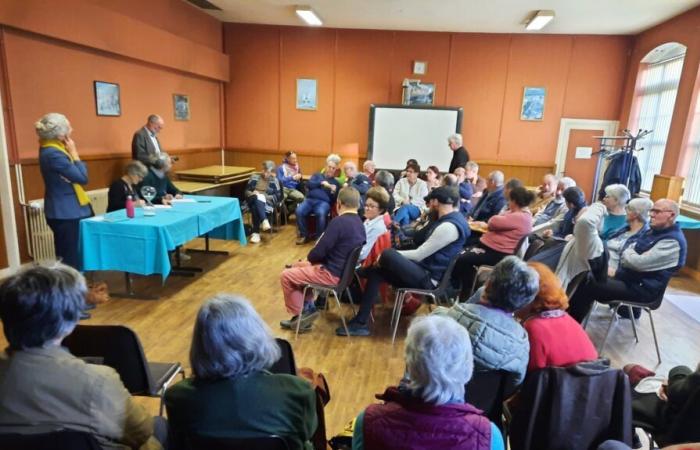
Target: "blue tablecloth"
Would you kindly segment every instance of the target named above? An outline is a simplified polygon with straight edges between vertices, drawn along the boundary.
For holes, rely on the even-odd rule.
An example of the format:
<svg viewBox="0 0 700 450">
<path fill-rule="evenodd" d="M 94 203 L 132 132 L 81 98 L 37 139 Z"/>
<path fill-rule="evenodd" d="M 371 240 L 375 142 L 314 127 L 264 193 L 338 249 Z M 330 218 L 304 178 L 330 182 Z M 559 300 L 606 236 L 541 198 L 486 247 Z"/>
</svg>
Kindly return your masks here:
<svg viewBox="0 0 700 450">
<path fill-rule="evenodd" d="M 683 215 L 679 215 L 677 219 L 677 223 L 678 223 L 681 229 L 700 229 L 700 221 Z"/>
<path fill-rule="evenodd" d="M 84 271 L 103 270 L 114 270 L 144 275 L 161 274 L 164 280 L 170 274 L 171 266 L 168 252 L 193 239 L 208 233 L 210 238 L 238 240 L 245 246 L 246 241 L 239 201 L 235 198 L 187 195 L 186 197 L 197 201 L 192 203 L 176 203 L 170 208 L 158 208 L 155 216 L 145 217 L 142 208 L 136 208 L 136 218 L 127 219 L 125 209 L 81 221 L 80 228 L 80 246 Z"/>
</svg>

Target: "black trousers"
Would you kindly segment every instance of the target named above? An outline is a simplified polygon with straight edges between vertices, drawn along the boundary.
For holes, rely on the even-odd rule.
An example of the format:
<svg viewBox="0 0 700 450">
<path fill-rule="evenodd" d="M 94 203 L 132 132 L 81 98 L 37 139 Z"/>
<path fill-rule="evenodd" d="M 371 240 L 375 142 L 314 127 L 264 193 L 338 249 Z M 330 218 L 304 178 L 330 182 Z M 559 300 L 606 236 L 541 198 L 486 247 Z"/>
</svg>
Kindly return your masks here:
<svg viewBox="0 0 700 450">
<path fill-rule="evenodd" d="M 367 323 L 373 305 L 379 293 L 379 288 L 382 282 L 387 282 L 396 288 L 407 288 L 430 289 L 434 288 L 429 272 L 417 263 L 406 258 L 393 249 L 386 249 L 381 255 L 378 266 L 374 266 L 363 269 L 359 274 L 368 280 L 360 302 L 360 309 L 355 320 L 362 323 Z"/>
<path fill-rule="evenodd" d="M 51 219 L 47 218 L 47 222 L 54 235 L 54 246 L 56 257 L 61 260 L 65 264 L 71 266 L 77 270 L 81 270 L 79 250 L 79 237 L 80 219 Z"/>
<path fill-rule="evenodd" d="M 477 267 L 483 265 L 495 265 L 510 254 L 497 251 L 479 242 L 478 244 L 467 249 L 465 253 L 458 258 L 453 271 L 452 278 L 452 283 L 453 287 L 457 287 L 461 285 L 461 298 L 465 298 L 469 296 L 476 272 Z"/>
<path fill-rule="evenodd" d="M 617 300 L 652 303 L 655 299 L 642 297 L 628 288 L 623 281 L 610 278 L 603 282 L 599 282 L 590 277 L 588 281 L 580 285 L 570 300 L 569 313 L 574 319 L 581 323 L 589 312 L 594 301 L 604 303 Z"/>
</svg>

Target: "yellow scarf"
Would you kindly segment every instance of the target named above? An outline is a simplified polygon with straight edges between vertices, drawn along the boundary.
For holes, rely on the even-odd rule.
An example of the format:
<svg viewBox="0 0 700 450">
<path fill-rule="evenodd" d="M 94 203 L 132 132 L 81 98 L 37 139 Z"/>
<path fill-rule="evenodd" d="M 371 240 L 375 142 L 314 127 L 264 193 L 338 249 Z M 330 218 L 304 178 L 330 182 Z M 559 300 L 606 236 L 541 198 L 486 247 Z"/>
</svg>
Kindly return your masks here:
<svg viewBox="0 0 700 450">
<path fill-rule="evenodd" d="M 60 151 L 66 155 L 73 164 L 74 162 L 72 157 L 65 147 L 64 143 L 58 140 L 50 139 L 40 140 L 40 148 L 48 147 L 52 147 Z M 72 185 L 76 195 L 78 201 L 81 206 L 85 206 L 91 203 L 90 202 L 89 198 L 84 189 L 80 184 L 76 183 L 72 183 Z"/>
</svg>

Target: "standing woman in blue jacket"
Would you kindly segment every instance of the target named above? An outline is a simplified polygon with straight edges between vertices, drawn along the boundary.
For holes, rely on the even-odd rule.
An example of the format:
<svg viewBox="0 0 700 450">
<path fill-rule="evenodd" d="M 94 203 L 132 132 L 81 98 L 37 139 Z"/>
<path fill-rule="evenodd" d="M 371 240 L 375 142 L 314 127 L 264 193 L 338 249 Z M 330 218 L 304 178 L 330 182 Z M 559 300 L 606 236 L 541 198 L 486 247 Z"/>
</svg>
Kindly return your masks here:
<svg viewBox="0 0 700 450">
<path fill-rule="evenodd" d="M 44 204 L 46 220 L 54 235 L 54 244 L 56 256 L 66 264 L 80 271 L 79 244 L 79 221 L 93 215 L 88 196 L 83 188 L 88 182 L 87 166 L 80 159 L 75 143 L 71 137 L 72 129 L 69 120 L 61 113 L 48 113 L 34 124 L 40 143 L 39 157 L 40 168 L 45 186 Z"/>
</svg>

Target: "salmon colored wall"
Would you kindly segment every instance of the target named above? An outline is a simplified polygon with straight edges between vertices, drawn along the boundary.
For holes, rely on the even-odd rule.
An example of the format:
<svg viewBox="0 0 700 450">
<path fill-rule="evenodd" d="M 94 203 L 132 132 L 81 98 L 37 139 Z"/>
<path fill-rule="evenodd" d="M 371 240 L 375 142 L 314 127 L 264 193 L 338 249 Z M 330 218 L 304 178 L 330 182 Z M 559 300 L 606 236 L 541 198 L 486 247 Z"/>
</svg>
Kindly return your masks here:
<svg viewBox="0 0 700 450">
<path fill-rule="evenodd" d="M 661 170 L 661 174 L 687 176 L 689 159 L 683 150 L 687 148 L 687 141 L 691 125 L 693 92 L 698 88 L 698 82 L 700 62 L 700 6 L 643 32 L 636 37 L 627 74 L 621 113 L 621 124 L 626 124 L 631 127 L 635 126 L 630 121 L 636 84 L 640 63 L 644 56 L 659 45 L 669 42 L 679 42 L 687 47 L 682 74 L 678 89 L 674 111 Z"/>
<path fill-rule="evenodd" d="M 131 153 L 131 139 L 135 130 L 144 125 L 148 114 L 156 113 L 161 115 L 167 123 L 159 138 L 164 149 L 220 147 L 219 122 L 219 82 L 182 74 L 50 39 L 15 31 L 9 31 L 4 34 L 9 87 L 13 106 L 12 113 L 15 127 L 17 149 L 20 158 L 35 158 L 37 150 L 37 139 L 32 124 L 44 114 L 51 111 L 63 112 L 69 119 L 74 129 L 74 138 L 81 154 L 120 153 Z M 122 116 L 117 117 L 96 116 L 93 80 L 114 82 L 120 84 Z M 189 94 L 191 117 L 190 121 L 174 121 L 172 93 Z"/>
<path fill-rule="evenodd" d="M 231 83 L 226 86 L 226 147 L 241 152 L 280 153 L 291 148 L 309 155 L 323 155 L 346 144 L 358 142 L 360 159 L 366 157 L 369 104 L 375 103 L 400 103 L 403 78 L 417 78 L 436 84 L 436 105 L 462 106 L 464 110 L 463 132 L 467 148 L 474 159 L 535 162 L 550 165 L 554 160 L 561 117 L 617 120 L 632 38 L 623 36 L 502 35 L 496 34 L 404 32 L 367 30 L 323 29 L 258 25 L 224 24 L 224 47 L 231 60 Z M 543 86 L 548 89 L 543 122 L 520 122 L 519 114 L 524 86 Z M 318 79 L 318 110 L 314 112 L 295 110 L 295 79 L 305 77 Z M 426 76 L 412 76 L 412 63 L 415 59 L 429 62 Z"/>
</svg>

